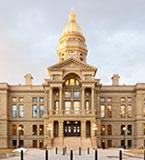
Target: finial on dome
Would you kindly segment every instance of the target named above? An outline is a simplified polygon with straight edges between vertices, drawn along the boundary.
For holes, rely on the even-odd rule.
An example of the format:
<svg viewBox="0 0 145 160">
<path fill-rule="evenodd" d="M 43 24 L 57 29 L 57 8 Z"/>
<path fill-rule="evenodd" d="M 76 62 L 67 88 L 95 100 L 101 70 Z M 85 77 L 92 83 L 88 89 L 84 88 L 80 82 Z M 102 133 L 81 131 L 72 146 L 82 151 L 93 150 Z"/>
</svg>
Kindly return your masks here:
<svg viewBox="0 0 145 160">
<path fill-rule="evenodd" d="M 73 11 L 73 8 L 71 8 L 71 13 L 69 15 L 69 21 L 74 21 L 75 23 L 76 19 L 75 21 L 76 16 Z"/>
</svg>

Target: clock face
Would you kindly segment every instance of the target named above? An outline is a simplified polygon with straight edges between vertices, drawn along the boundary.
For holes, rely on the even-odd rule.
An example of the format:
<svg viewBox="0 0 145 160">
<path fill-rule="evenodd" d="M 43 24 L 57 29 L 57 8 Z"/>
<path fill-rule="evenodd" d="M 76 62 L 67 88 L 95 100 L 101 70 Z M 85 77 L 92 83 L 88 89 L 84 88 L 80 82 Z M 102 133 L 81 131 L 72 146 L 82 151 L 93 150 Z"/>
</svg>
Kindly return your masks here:
<svg viewBox="0 0 145 160">
<path fill-rule="evenodd" d="M 71 52 L 69 53 L 70 57 L 75 57 L 77 55 L 75 54 L 77 53 Z"/>
</svg>

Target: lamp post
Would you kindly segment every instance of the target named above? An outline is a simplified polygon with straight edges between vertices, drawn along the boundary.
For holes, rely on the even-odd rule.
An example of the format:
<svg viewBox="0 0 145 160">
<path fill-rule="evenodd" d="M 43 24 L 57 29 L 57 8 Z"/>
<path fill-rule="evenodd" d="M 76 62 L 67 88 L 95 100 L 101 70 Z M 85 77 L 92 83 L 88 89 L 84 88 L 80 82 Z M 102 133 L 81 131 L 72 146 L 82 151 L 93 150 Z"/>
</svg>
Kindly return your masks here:
<svg viewBox="0 0 145 160">
<path fill-rule="evenodd" d="M 94 136 L 96 139 L 95 138 L 96 146 L 97 148 L 98 146 L 97 139 L 97 135 L 98 129 L 97 124 L 94 124 L 93 131 L 94 129 Z"/>
<path fill-rule="evenodd" d="M 124 147 L 122 148 L 126 149 L 125 136 L 126 127 L 123 127 L 124 135 Z"/>
<path fill-rule="evenodd" d="M 18 139 L 19 143 L 18 148 L 20 148 L 20 131 L 23 129 L 20 127 L 18 127 L 19 137 L 19 141 Z"/>
</svg>

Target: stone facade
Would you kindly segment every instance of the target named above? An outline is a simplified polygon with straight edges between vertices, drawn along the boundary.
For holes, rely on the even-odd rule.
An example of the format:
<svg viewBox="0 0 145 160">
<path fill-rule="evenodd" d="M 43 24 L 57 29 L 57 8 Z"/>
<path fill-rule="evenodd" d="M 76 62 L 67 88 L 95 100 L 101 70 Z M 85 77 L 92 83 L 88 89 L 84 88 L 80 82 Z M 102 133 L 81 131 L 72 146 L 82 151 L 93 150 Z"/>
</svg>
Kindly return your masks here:
<svg viewBox="0 0 145 160">
<path fill-rule="evenodd" d="M 85 43 L 85 39 L 80 28 L 75 19 L 75 14 L 71 11 L 68 24 L 64 28 L 60 41 L 59 47 L 57 52 L 58 56 L 58 63 L 52 66 L 48 67 L 48 72 L 50 76 L 50 79 L 45 79 L 43 84 L 38 86 L 32 85 L 32 78 L 31 74 L 25 74 L 25 85 L 10 85 L 6 83 L 0 83 L 0 148 L 16 147 L 20 145 L 26 147 L 45 147 L 47 148 L 58 147 L 62 148 L 66 146 L 72 148 L 80 147 L 85 148 L 89 146 L 93 148 L 98 147 L 118 147 L 123 146 L 137 148 L 144 146 L 145 132 L 145 84 L 138 83 L 132 86 L 122 85 L 119 84 L 119 75 L 114 74 L 112 78 L 112 85 L 108 86 L 100 84 L 100 79 L 94 79 L 98 69 L 86 63 L 87 47 Z"/>
</svg>

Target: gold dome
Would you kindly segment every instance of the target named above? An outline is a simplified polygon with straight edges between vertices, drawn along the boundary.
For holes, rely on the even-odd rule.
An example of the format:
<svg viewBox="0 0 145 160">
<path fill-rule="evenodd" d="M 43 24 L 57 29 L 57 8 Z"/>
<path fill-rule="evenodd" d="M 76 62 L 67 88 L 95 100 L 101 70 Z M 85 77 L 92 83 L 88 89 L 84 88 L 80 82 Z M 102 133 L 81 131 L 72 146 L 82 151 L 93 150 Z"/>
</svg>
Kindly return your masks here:
<svg viewBox="0 0 145 160">
<path fill-rule="evenodd" d="M 72 9 L 70 14 L 69 17 L 69 21 L 67 25 L 65 26 L 62 32 L 62 35 L 70 33 L 76 33 L 83 34 L 81 29 L 79 25 L 77 24 L 75 19 L 76 17 L 76 16 L 73 11 L 73 9 Z"/>
</svg>

